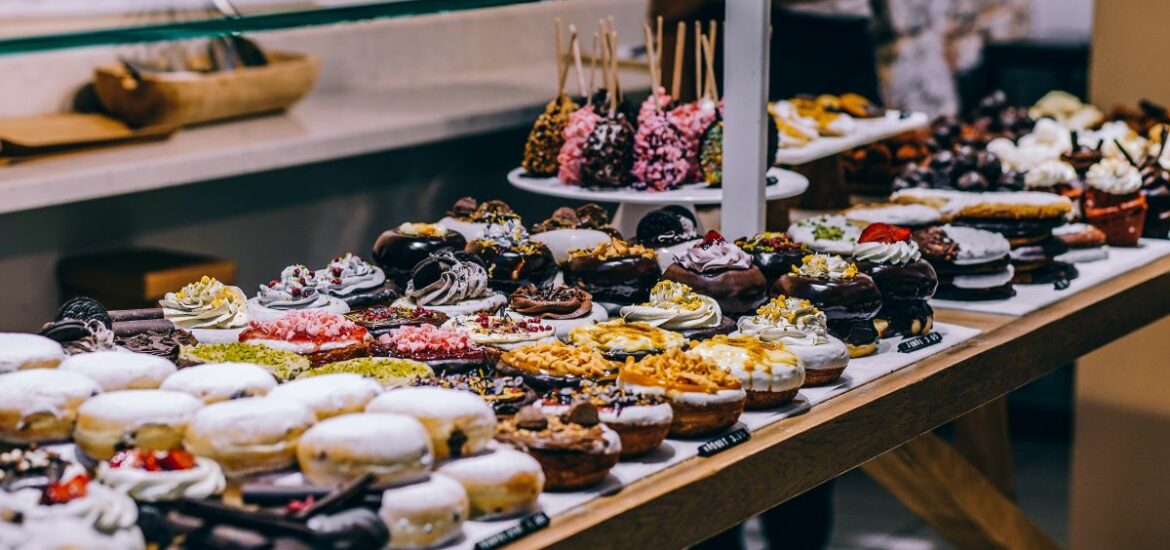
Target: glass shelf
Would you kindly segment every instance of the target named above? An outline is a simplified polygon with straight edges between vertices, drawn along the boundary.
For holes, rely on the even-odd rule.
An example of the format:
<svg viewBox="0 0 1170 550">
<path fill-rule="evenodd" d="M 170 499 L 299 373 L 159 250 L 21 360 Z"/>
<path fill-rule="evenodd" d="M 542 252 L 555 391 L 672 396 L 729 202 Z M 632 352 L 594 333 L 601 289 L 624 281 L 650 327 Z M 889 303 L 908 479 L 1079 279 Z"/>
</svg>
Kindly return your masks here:
<svg viewBox="0 0 1170 550">
<path fill-rule="evenodd" d="M 0 21 L 8 18 L 9 23 L 0 23 L 0 31 L 11 36 L 0 36 L 0 55 L 81 47 L 192 39 L 236 33 L 248 33 L 308 26 L 325 25 L 379 19 L 406 17 L 536 2 L 540 0 L 398 0 L 354 5 L 308 6 L 304 4 L 271 2 L 252 8 L 245 4 L 240 7 L 244 14 L 234 17 L 209 14 L 210 0 L 200 8 L 203 17 L 193 13 L 184 14 L 189 20 L 160 22 L 130 25 L 118 19 L 144 19 L 152 17 L 164 17 L 166 13 L 110 13 L 92 19 L 108 21 L 103 29 L 100 23 L 88 23 L 70 10 L 68 15 L 54 16 L 50 11 L 38 18 L 20 18 L 12 16 L 21 12 L 20 2 L 0 8 Z M 30 34 L 21 27 L 68 28 L 70 19 L 75 30 Z M 63 10 L 74 3 L 68 0 L 59 0 Z M 128 2 L 126 6 L 141 9 L 141 2 Z M 42 6 L 53 1 L 36 0 Z"/>
</svg>

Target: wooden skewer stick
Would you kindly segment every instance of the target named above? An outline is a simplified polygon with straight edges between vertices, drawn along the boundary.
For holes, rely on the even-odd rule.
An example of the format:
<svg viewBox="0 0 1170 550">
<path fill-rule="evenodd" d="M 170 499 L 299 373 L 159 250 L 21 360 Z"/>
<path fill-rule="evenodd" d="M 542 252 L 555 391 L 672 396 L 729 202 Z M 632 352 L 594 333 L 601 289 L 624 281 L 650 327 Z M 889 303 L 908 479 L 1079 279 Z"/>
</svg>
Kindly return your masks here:
<svg viewBox="0 0 1170 550">
<path fill-rule="evenodd" d="M 599 37 L 597 33 L 593 33 L 593 38 L 591 51 L 590 68 L 588 84 L 588 92 L 586 96 L 586 105 L 591 105 L 595 88 L 595 77 L 598 61 L 598 57 L 600 56 L 599 41 Z"/>
<path fill-rule="evenodd" d="M 655 46 L 656 58 L 656 65 L 658 68 L 658 80 L 660 86 L 663 81 L 662 78 L 662 55 L 663 33 L 663 18 L 661 15 L 656 17 L 656 36 Z"/>
<path fill-rule="evenodd" d="M 556 60 L 556 65 L 558 81 L 558 98 L 563 91 L 563 77 L 562 77 L 564 61 L 562 47 L 562 23 L 560 17 L 554 19 Z"/>
<path fill-rule="evenodd" d="M 610 39 L 610 44 L 611 50 L 610 54 L 611 72 L 614 83 L 614 88 L 618 103 L 622 103 L 623 95 L 618 72 L 619 63 L 618 56 L 618 51 L 620 43 L 618 33 L 611 24 Z M 611 22 L 612 25 L 612 17 Z"/>
<path fill-rule="evenodd" d="M 647 51 L 648 65 L 651 82 L 651 97 L 653 98 L 656 110 L 661 110 L 660 97 L 657 91 L 659 86 L 656 62 L 657 57 L 657 53 L 653 44 L 653 38 L 649 24 L 644 23 L 644 31 L 647 44 Z"/>
<path fill-rule="evenodd" d="M 704 36 L 702 30 L 702 24 L 698 21 L 694 21 L 695 33 L 695 54 L 694 58 L 695 70 L 695 99 L 698 100 L 704 98 L 703 81 L 703 59 L 702 44 L 704 40 Z"/>
<path fill-rule="evenodd" d="M 607 33 L 607 53 L 606 61 L 609 66 L 609 94 L 608 94 L 610 105 L 609 113 L 611 118 L 616 116 L 617 109 L 619 102 L 617 84 L 618 81 L 616 73 L 616 48 L 613 33 Z"/>
<path fill-rule="evenodd" d="M 714 67 L 714 41 L 710 35 L 704 41 L 704 51 L 706 63 L 708 90 L 710 97 L 713 101 L 718 102 L 719 95 L 718 90 Z"/>
<path fill-rule="evenodd" d="M 677 99 L 681 96 L 682 59 L 685 53 L 686 27 L 685 22 L 680 21 L 677 25 L 671 90 L 671 96 Z"/>
<path fill-rule="evenodd" d="M 570 47 L 572 51 L 575 70 L 578 82 L 580 95 L 585 98 L 588 94 L 585 82 L 585 78 L 581 56 L 577 28 L 571 24 L 569 28 L 570 30 Z"/>
</svg>

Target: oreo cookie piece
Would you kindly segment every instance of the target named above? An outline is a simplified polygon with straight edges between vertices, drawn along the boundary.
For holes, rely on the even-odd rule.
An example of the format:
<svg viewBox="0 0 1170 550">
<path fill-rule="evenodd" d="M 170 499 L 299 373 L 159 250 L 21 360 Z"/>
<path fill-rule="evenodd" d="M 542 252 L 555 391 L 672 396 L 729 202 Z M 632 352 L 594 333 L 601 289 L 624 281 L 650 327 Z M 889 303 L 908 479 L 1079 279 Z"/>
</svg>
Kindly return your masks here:
<svg viewBox="0 0 1170 550">
<path fill-rule="evenodd" d="M 691 211 L 679 206 L 672 205 L 649 212 L 639 222 L 636 229 L 636 237 L 641 244 L 649 246 L 668 246 L 699 238 L 697 221 Z"/>
<path fill-rule="evenodd" d="M 411 272 L 410 280 L 416 289 L 424 288 L 438 281 L 444 272 L 448 271 L 455 261 L 466 263 L 474 263 L 484 267 L 483 262 L 475 255 L 462 251 L 442 251 L 419 262 Z"/>
<path fill-rule="evenodd" d="M 57 321 L 70 320 L 70 319 L 83 321 L 94 320 L 98 320 L 108 329 L 112 328 L 113 321 L 106 309 L 100 302 L 88 297 L 81 296 L 73 298 L 67 301 L 59 308 L 54 320 Z"/>
</svg>

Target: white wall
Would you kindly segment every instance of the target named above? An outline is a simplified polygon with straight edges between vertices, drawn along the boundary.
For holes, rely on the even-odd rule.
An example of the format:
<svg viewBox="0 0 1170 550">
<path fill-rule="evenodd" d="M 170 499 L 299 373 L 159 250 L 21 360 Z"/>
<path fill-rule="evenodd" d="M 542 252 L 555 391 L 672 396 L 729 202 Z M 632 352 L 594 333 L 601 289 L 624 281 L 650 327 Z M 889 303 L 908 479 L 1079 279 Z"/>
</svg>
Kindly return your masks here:
<svg viewBox="0 0 1170 550">
<path fill-rule="evenodd" d="M 1092 27 L 1092 17 L 1094 0 L 1032 0 L 1032 36 L 1040 38 L 1088 38 Z"/>
</svg>

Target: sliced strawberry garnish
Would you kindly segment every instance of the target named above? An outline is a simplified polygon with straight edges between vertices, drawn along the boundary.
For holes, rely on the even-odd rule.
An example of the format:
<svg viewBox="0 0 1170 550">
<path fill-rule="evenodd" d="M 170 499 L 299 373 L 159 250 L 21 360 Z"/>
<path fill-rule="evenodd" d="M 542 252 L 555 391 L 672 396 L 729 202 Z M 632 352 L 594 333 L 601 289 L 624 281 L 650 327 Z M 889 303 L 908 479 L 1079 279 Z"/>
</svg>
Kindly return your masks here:
<svg viewBox="0 0 1170 550">
<path fill-rule="evenodd" d="M 186 470 L 196 467 L 194 455 L 182 449 L 172 449 L 165 454 L 159 461 L 159 465 L 165 470 L 169 471 Z"/>
<path fill-rule="evenodd" d="M 89 480 L 88 476 L 84 474 L 80 474 L 67 481 L 51 483 L 46 488 L 41 499 L 41 504 L 50 505 L 65 504 L 75 499 L 87 496 L 87 487 Z"/>
<path fill-rule="evenodd" d="M 908 241 L 911 236 L 911 231 L 909 228 L 883 223 L 873 223 L 866 227 L 858 239 L 857 243 L 877 242 L 890 244 L 897 242 Z"/>
<path fill-rule="evenodd" d="M 726 242 L 724 238 L 718 231 L 714 230 L 709 230 L 704 237 L 703 241 L 701 244 L 701 246 L 705 247 Z"/>
<path fill-rule="evenodd" d="M 141 452 L 141 468 L 147 471 L 154 472 L 163 470 L 155 453 L 149 452 Z"/>
<path fill-rule="evenodd" d="M 137 451 L 124 449 L 117 452 L 109 461 L 110 466 L 117 468 L 124 467 L 136 467 L 138 460 Z"/>
</svg>

